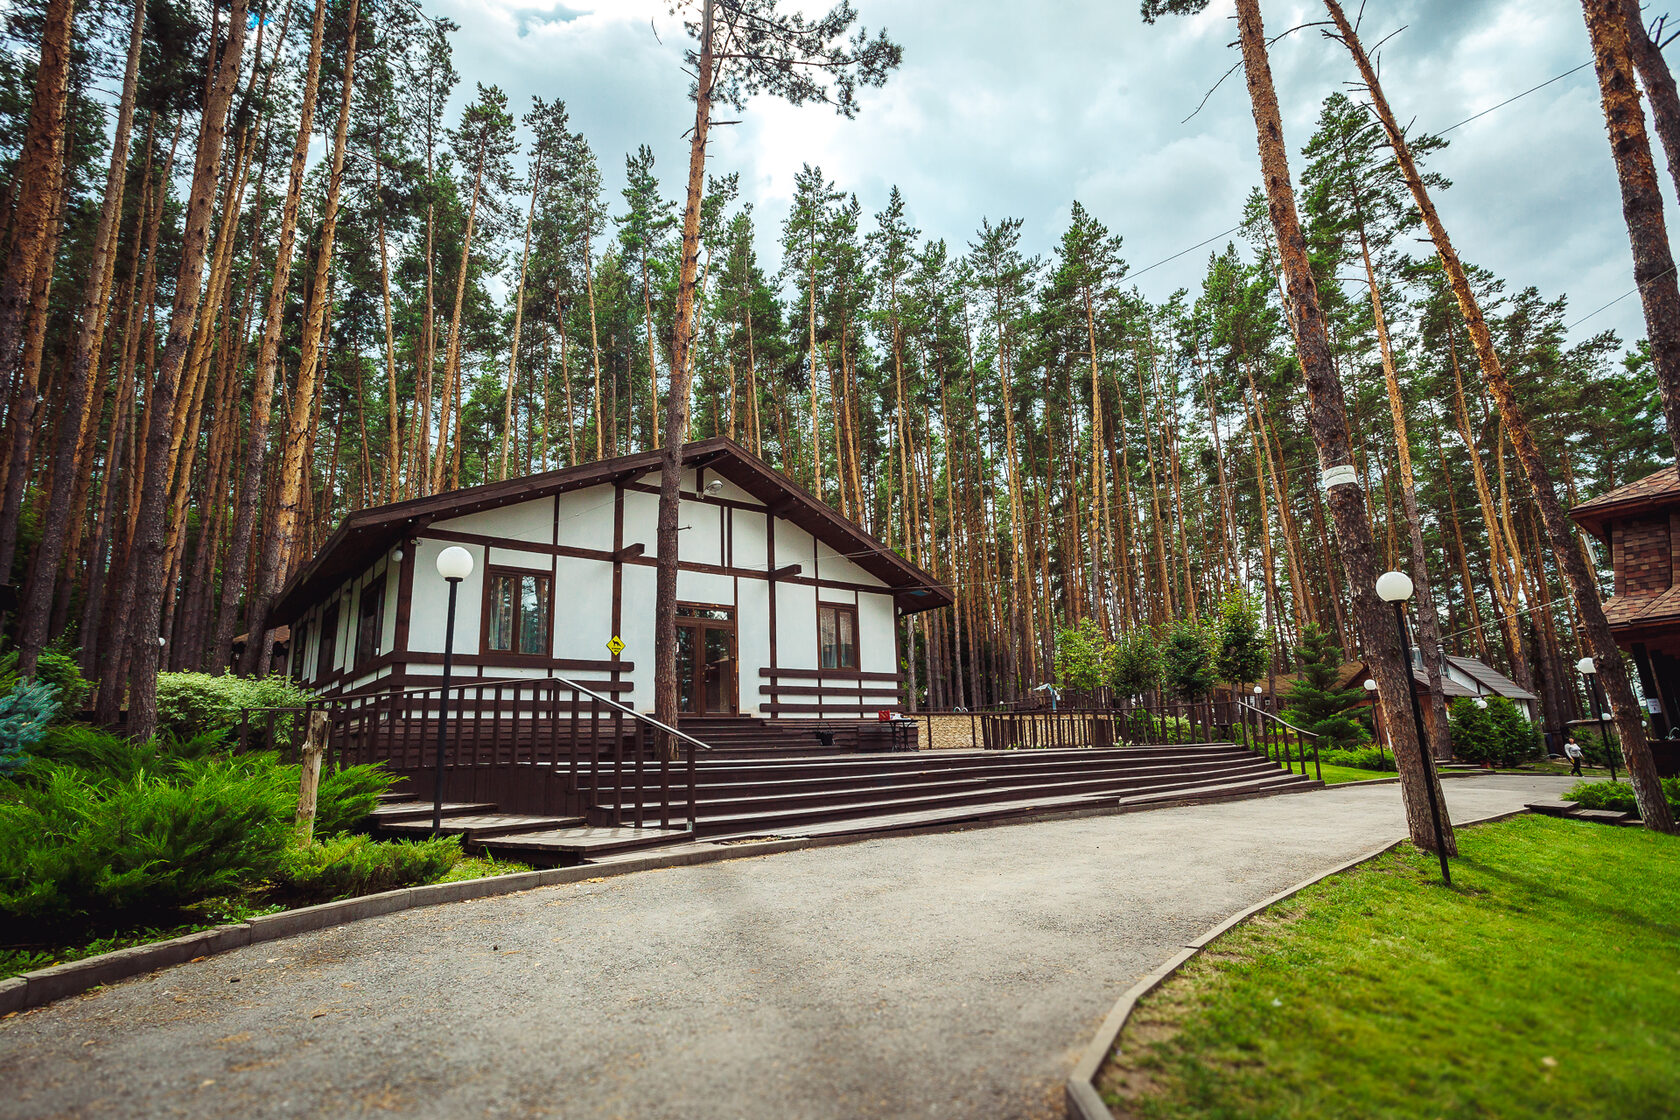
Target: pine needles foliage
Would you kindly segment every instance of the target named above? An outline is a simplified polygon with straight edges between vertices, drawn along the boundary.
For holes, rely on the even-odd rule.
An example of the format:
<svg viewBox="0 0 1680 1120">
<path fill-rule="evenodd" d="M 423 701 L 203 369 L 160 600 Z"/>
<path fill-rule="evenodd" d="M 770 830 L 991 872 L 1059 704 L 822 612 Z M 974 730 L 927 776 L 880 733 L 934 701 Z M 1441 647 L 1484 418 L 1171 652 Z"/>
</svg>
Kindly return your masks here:
<svg viewBox="0 0 1680 1120">
<path fill-rule="evenodd" d="M 1354 684 L 1338 687 L 1336 682 L 1343 660 L 1343 651 L 1334 638 L 1315 623 L 1310 621 L 1302 627 L 1300 646 L 1296 650 L 1298 676 L 1287 692 L 1284 719 L 1318 736 L 1320 749 L 1344 749 L 1369 742 L 1369 732 L 1354 711 L 1364 700 L 1362 687 Z"/>
</svg>

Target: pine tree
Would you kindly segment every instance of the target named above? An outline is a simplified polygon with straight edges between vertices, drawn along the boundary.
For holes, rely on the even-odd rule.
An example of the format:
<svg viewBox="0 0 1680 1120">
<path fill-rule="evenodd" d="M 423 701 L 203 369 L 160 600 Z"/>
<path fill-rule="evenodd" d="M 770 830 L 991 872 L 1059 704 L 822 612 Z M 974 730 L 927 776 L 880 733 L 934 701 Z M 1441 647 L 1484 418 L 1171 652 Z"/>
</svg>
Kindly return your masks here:
<svg viewBox="0 0 1680 1120">
<path fill-rule="evenodd" d="M 1298 676 L 1287 691 L 1284 719 L 1319 737 L 1319 749 L 1345 748 L 1368 740 L 1368 732 L 1354 713 L 1365 701 L 1362 685 L 1352 682 L 1337 688 L 1337 679 L 1343 663 L 1343 652 L 1332 636 L 1311 622 L 1302 629 L 1301 644 L 1294 650 Z"/>
</svg>

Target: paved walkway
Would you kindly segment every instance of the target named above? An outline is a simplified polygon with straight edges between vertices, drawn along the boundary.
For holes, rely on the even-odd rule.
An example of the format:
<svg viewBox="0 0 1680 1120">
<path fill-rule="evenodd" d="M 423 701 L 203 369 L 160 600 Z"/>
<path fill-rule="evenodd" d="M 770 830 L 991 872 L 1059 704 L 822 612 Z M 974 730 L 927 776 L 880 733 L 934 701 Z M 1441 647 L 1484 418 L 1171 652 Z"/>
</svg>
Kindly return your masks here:
<svg viewBox="0 0 1680 1120">
<path fill-rule="evenodd" d="M 1396 787 L 1375 785 L 1235 803 L 882 840 L 613 878 L 398 914 L 233 951 L 0 1022 L 0 1117 L 541 1116 L 574 1118 L 1059 1117 L 1061 1081 L 1118 994 L 1216 921 L 1309 875 L 1401 835 L 1404 822 Z M 1568 780 L 1485 776 L 1448 780 L 1448 799 L 1458 820 L 1502 812 L 1567 787 Z"/>
</svg>

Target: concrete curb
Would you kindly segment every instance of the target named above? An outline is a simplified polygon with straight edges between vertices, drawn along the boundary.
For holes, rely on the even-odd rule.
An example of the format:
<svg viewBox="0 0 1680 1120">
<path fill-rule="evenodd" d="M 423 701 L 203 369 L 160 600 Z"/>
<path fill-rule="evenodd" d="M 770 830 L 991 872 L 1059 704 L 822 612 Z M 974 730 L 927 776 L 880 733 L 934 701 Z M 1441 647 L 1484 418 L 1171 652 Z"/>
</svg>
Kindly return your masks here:
<svg viewBox="0 0 1680 1120">
<path fill-rule="evenodd" d="M 415 887 L 274 913 L 165 941 L 136 946 L 0 980 L 0 1016 L 30 1009 L 100 986 L 244 946 L 414 908 L 485 898 L 539 888 L 640 872 L 880 839 L 925 835 L 983 827 L 997 827 L 1254 799 L 1329 787 L 1295 787 L 1202 798 L 1031 813 L 991 820 L 956 821 L 920 827 L 740 842 L 717 848 L 610 860 L 606 862 Z"/>
<path fill-rule="evenodd" d="M 414 887 L 274 913 L 164 941 L 135 946 L 42 969 L 0 981 L 0 1016 L 30 1009 L 104 985 L 245 946 L 409 909 L 516 893 L 532 889 L 629 874 L 641 871 L 758 856 L 813 846 L 808 839 L 788 839 L 733 845 L 713 851 L 690 851 Z"/>
<path fill-rule="evenodd" d="M 1224 919 L 1190 942 L 1178 953 L 1136 983 L 1121 996 L 1086 1047 L 1065 1084 L 1066 1114 L 1071 1120 L 1114 1120 L 1113 1114 L 1094 1085 L 1096 1075 L 1114 1049 L 1138 1002 L 1221 936 L 1261 912 L 1319 882 L 1388 853 L 1409 838 L 1403 836 L 1310 877 Z M 1455 829 L 1489 823 L 1528 813 L 1525 808 L 1453 823 Z"/>
</svg>

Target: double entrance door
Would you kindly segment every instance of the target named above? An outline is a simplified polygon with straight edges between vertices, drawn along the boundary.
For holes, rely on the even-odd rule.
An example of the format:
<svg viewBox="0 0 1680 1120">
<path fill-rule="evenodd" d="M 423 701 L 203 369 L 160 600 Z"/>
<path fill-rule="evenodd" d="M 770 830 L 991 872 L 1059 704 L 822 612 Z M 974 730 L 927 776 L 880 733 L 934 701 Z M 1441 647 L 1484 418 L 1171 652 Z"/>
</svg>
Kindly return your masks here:
<svg viewBox="0 0 1680 1120">
<path fill-rule="evenodd" d="M 676 624 L 676 671 L 679 713 L 691 715 L 737 714 L 737 689 L 736 631 L 733 608 L 678 605 Z"/>
</svg>

